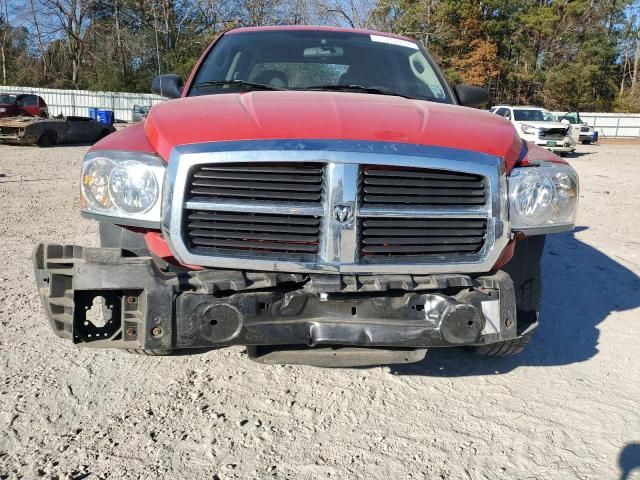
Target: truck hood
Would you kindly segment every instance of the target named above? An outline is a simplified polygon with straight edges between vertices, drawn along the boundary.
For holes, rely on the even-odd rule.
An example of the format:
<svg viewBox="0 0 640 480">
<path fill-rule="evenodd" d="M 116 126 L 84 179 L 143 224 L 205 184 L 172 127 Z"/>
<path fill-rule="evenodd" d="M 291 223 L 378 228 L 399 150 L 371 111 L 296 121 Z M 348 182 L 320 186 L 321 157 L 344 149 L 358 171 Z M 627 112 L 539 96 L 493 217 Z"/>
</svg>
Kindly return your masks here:
<svg viewBox="0 0 640 480">
<path fill-rule="evenodd" d="M 148 142 L 163 158 L 168 159 L 173 146 L 206 142 L 278 139 L 323 139 L 395 142 L 448 147 L 476 151 L 505 158 L 509 169 L 516 160 L 521 148 L 521 143 L 511 123 L 496 115 L 474 109 L 392 96 L 337 92 L 285 91 L 260 91 L 238 94 L 219 94 L 184 98 L 165 102 L 155 106 L 149 112 L 144 128 Z"/>
</svg>

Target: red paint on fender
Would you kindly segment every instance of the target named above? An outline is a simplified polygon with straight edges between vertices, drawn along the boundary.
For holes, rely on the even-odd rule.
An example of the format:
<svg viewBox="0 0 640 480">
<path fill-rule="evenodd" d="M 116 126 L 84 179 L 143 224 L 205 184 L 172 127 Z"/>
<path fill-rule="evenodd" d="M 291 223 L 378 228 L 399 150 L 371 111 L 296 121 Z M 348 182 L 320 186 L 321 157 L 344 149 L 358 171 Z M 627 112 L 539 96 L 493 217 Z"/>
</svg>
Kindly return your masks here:
<svg viewBox="0 0 640 480">
<path fill-rule="evenodd" d="M 155 153 L 155 148 L 150 144 L 144 131 L 143 123 L 139 123 L 113 133 L 92 146 L 88 152 L 111 150 L 126 151 L 131 151 L 147 153 Z"/>
</svg>

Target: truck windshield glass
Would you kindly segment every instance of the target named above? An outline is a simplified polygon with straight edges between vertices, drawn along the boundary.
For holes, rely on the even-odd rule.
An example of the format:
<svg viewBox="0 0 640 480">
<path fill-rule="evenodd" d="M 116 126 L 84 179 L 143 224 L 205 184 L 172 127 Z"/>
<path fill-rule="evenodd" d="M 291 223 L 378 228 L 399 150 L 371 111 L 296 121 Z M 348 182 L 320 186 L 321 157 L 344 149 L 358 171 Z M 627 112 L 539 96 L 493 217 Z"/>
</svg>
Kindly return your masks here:
<svg viewBox="0 0 640 480">
<path fill-rule="evenodd" d="M 12 95 L 0 94 L 0 104 L 11 104 L 15 102 L 15 96 Z"/>
<path fill-rule="evenodd" d="M 223 36 L 213 48 L 198 71 L 188 96 L 247 91 L 247 86 L 239 83 L 247 82 L 291 90 L 316 90 L 361 91 L 365 93 L 394 93 L 402 96 L 446 103 L 453 103 L 443 80 L 428 57 L 417 44 L 401 39 L 358 33 L 322 31 L 288 30 L 230 34 Z"/>
<path fill-rule="evenodd" d="M 530 121 L 553 122 L 557 122 L 556 117 L 552 114 L 550 112 L 536 109 L 514 109 L 514 117 L 515 121 Z"/>
</svg>

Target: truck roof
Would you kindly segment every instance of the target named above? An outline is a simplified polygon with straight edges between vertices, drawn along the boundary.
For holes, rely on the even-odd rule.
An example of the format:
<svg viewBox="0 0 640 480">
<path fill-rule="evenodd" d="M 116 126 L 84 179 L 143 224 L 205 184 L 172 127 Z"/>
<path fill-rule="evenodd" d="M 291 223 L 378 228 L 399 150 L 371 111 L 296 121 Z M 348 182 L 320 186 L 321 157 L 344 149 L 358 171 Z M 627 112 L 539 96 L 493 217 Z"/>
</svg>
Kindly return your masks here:
<svg viewBox="0 0 640 480">
<path fill-rule="evenodd" d="M 290 26 L 272 26 L 250 27 L 244 27 L 238 28 L 225 32 L 225 35 L 244 33 L 250 32 L 271 31 L 318 31 L 339 32 L 360 34 L 367 35 L 376 35 L 399 39 L 400 39 L 414 43 L 417 41 L 408 37 L 391 33 L 364 29 L 359 29 L 339 27 L 318 26 L 298 25 L 294 25 Z"/>
</svg>

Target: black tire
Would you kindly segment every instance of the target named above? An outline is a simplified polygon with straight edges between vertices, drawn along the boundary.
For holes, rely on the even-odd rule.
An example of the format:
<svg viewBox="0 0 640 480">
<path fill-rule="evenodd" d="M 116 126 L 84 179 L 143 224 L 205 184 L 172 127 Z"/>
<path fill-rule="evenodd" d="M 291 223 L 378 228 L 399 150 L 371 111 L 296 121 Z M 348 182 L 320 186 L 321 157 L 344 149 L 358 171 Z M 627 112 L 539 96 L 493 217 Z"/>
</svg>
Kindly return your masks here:
<svg viewBox="0 0 640 480">
<path fill-rule="evenodd" d="M 516 290 L 516 306 L 518 313 L 518 317 L 529 315 L 536 315 L 540 308 L 541 290 L 541 280 L 539 265 L 531 278 Z M 534 331 L 530 331 L 514 339 L 493 344 L 476 347 L 472 347 L 475 354 L 482 356 L 504 357 L 516 355 L 522 352 L 532 339 Z"/>
<path fill-rule="evenodd" d="M 580 142 L 584 145 L 590 145 L 592 143 L 591 140 L 584 140 Z"/>
<path fill-rule="evenodd" d="M 568 154 L 568 152 L 558 152 L 557 155 L 561 157 L 566 157 Z"/>
<path fill-rule="evenodd" d="M 55 145 L 57 139 L 57 135 L 53 132 L 44 132 L 39 138 L 37 142 L 38 147 L 46 148 Z"/>
</svg>

